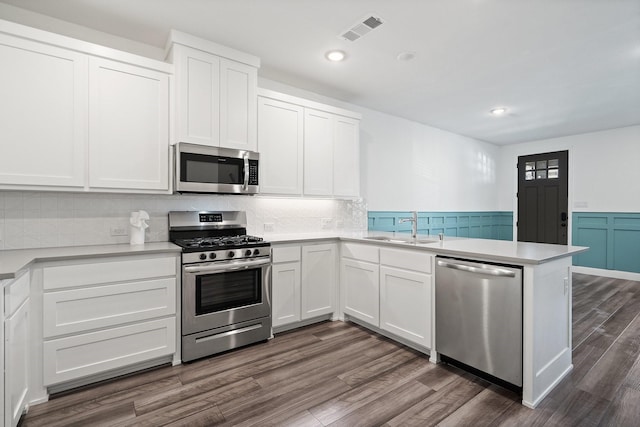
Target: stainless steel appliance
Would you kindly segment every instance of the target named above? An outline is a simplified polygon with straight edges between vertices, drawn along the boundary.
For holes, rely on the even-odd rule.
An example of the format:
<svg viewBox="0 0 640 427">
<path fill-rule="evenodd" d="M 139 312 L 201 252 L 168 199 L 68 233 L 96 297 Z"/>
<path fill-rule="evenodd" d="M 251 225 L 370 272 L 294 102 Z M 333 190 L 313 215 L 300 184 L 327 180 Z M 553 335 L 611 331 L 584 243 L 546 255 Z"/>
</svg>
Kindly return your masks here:
<svg viewBox="0 0 640 427">
<path fill-rule="evenodd" d="M 522 388 L 522 268 L 438 256 L 436 260 L 435 283 L 436 337 L 436 350 L 445 362 L 457 362 L 490 375 L 488 379 L 511 388 Z"/>
<path fill-rule="evenodd" d="M 267 339 L 271 337 L 271 263 L 270 244 L 259 237 L 246 235 L 246 213 L 237 211 L 206 212 L 172 211 L 169 215 L 169 230 L 170 240 L 183 248 L 182 259 L 182 361 L 189 361 Z"/>
<path fill-rule="evenodd" d="M 176 192 L 250 194 L 258 193 L 258 180 L 259 154 L 251 151 L 240 150 L 185 143 L 175 144 L 175 183 L 174 188 Z"/>
</svg>

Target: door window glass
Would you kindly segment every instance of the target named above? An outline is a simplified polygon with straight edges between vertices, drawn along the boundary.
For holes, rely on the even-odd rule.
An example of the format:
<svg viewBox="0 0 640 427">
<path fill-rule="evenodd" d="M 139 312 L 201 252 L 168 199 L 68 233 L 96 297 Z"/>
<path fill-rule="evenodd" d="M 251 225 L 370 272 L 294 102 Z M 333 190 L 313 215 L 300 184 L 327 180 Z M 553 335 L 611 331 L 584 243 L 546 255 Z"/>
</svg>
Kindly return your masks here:
<svg viewBox="0 0 640 427">
<path fill-rule="evenodd" d="M 200 315 L 210 313 L 261 303 L 262 299 L 261 269 L 253 269 L 249 270 L 196 276 L 196 315 Z"/>
</svg>

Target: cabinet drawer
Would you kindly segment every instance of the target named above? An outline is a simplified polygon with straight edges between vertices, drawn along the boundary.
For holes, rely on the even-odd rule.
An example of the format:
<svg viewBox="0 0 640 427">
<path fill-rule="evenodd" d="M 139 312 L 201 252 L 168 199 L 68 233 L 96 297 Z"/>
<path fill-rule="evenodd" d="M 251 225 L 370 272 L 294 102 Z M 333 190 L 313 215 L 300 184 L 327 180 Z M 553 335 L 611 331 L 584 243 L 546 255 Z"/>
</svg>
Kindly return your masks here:
<svg viewBox="0 0 640 427">
<path fill-rule="evenodd" d="M 164 257 L 135 259 L 129 258 L 102 259 L 98 261 L 80 264 L 43 267 L 43 286 L 45 290 L 60 289 L 64 288 L 105 283 L 138 280 L 166 276 L 176 276 L 176 259 L 173 255 Z"/>
<path fill-rule="evenodd" d="M 301 261 L 301 250 L 300 246 L 288 246 L 284 247 L 272 247 L 272 259 L 273 263 L 290 262 Z"/>
<path fill-rule="evenodd" d="M 44 349 L 43 367 L 44 373 L 44 385 L 47 386 L 68 381 L 173 354 L 176 347 L 176 317 L 170 317 L 153 321 L 64 338 L 44 341 Z"/>
<path fill-rule="evenodd" d="M 344 257 L 356 259 L 374 263 L 379 263 L 379 248 L 373 245 L 369 245 L 352 243 L 342 243 L 342 249 L 341 256 Z"/>
<path fill-rule="evenodd" d="M 5 314 L 7 317 L 12 315 L 22 304 L 29 296 L 30 288 L 30 277 L 29 273 L 26 273 L 13 281 L 14 282 L 4 288 L 5 298 Z"/>
<path fill-rule="evenodd" d="M 83 332 L 93 329 L 109 327 L 130 322 L 146 320 L 176 313 L 176 278 L 166 278 L 153 280 L 121 284 L 51 292 L 46 292 L 43 297 L 44 338 L 48 338 L 71 333 Z"/>
<path fill-rule="evenodd" d="M 406 250 L 382 248 L 380 251 L 380 264 L 407 270 L 411 270 L 426 273 L 431 273 L 431 267 L 433 255 L 432 254 L 416 250 Z"/>
</svg>

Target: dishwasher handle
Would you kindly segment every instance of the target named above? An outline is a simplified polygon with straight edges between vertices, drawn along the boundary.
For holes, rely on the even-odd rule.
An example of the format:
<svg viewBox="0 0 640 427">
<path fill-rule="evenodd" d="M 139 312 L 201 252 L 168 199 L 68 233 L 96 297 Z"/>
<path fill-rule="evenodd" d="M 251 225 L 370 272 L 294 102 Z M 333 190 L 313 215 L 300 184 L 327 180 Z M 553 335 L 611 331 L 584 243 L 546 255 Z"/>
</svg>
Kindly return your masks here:
<svg viewBox="0 0 640 427">
<path fill-rule="evenodd" d="M 511 270 L 488 265 L 482 264 L 477 265 L 479 266 L 474 266 L 447 261 L 437 260 L 437 265 L 443 267 L 478 274 L 502 277 L 516 277 L 516 272 Z"/>
</svg>

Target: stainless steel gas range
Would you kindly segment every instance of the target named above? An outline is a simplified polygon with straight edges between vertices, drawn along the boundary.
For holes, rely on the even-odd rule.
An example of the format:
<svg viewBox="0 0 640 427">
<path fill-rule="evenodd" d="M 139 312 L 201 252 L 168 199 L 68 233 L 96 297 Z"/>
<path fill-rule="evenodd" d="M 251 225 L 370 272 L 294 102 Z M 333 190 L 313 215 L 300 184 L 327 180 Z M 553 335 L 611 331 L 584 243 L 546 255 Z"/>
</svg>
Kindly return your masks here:
<svg viewBox="0 0 640 427">
<path fill-rule="evenodd" d="M 182 247 L 182 360 L 185 362 L 271 338 L 271 263 L 270 244 L 259 237 L 246 235 L 246 213 L 239 211 L 171 211 L 169 215 L 169 233 L 170 241 Z"/>
</svg>

